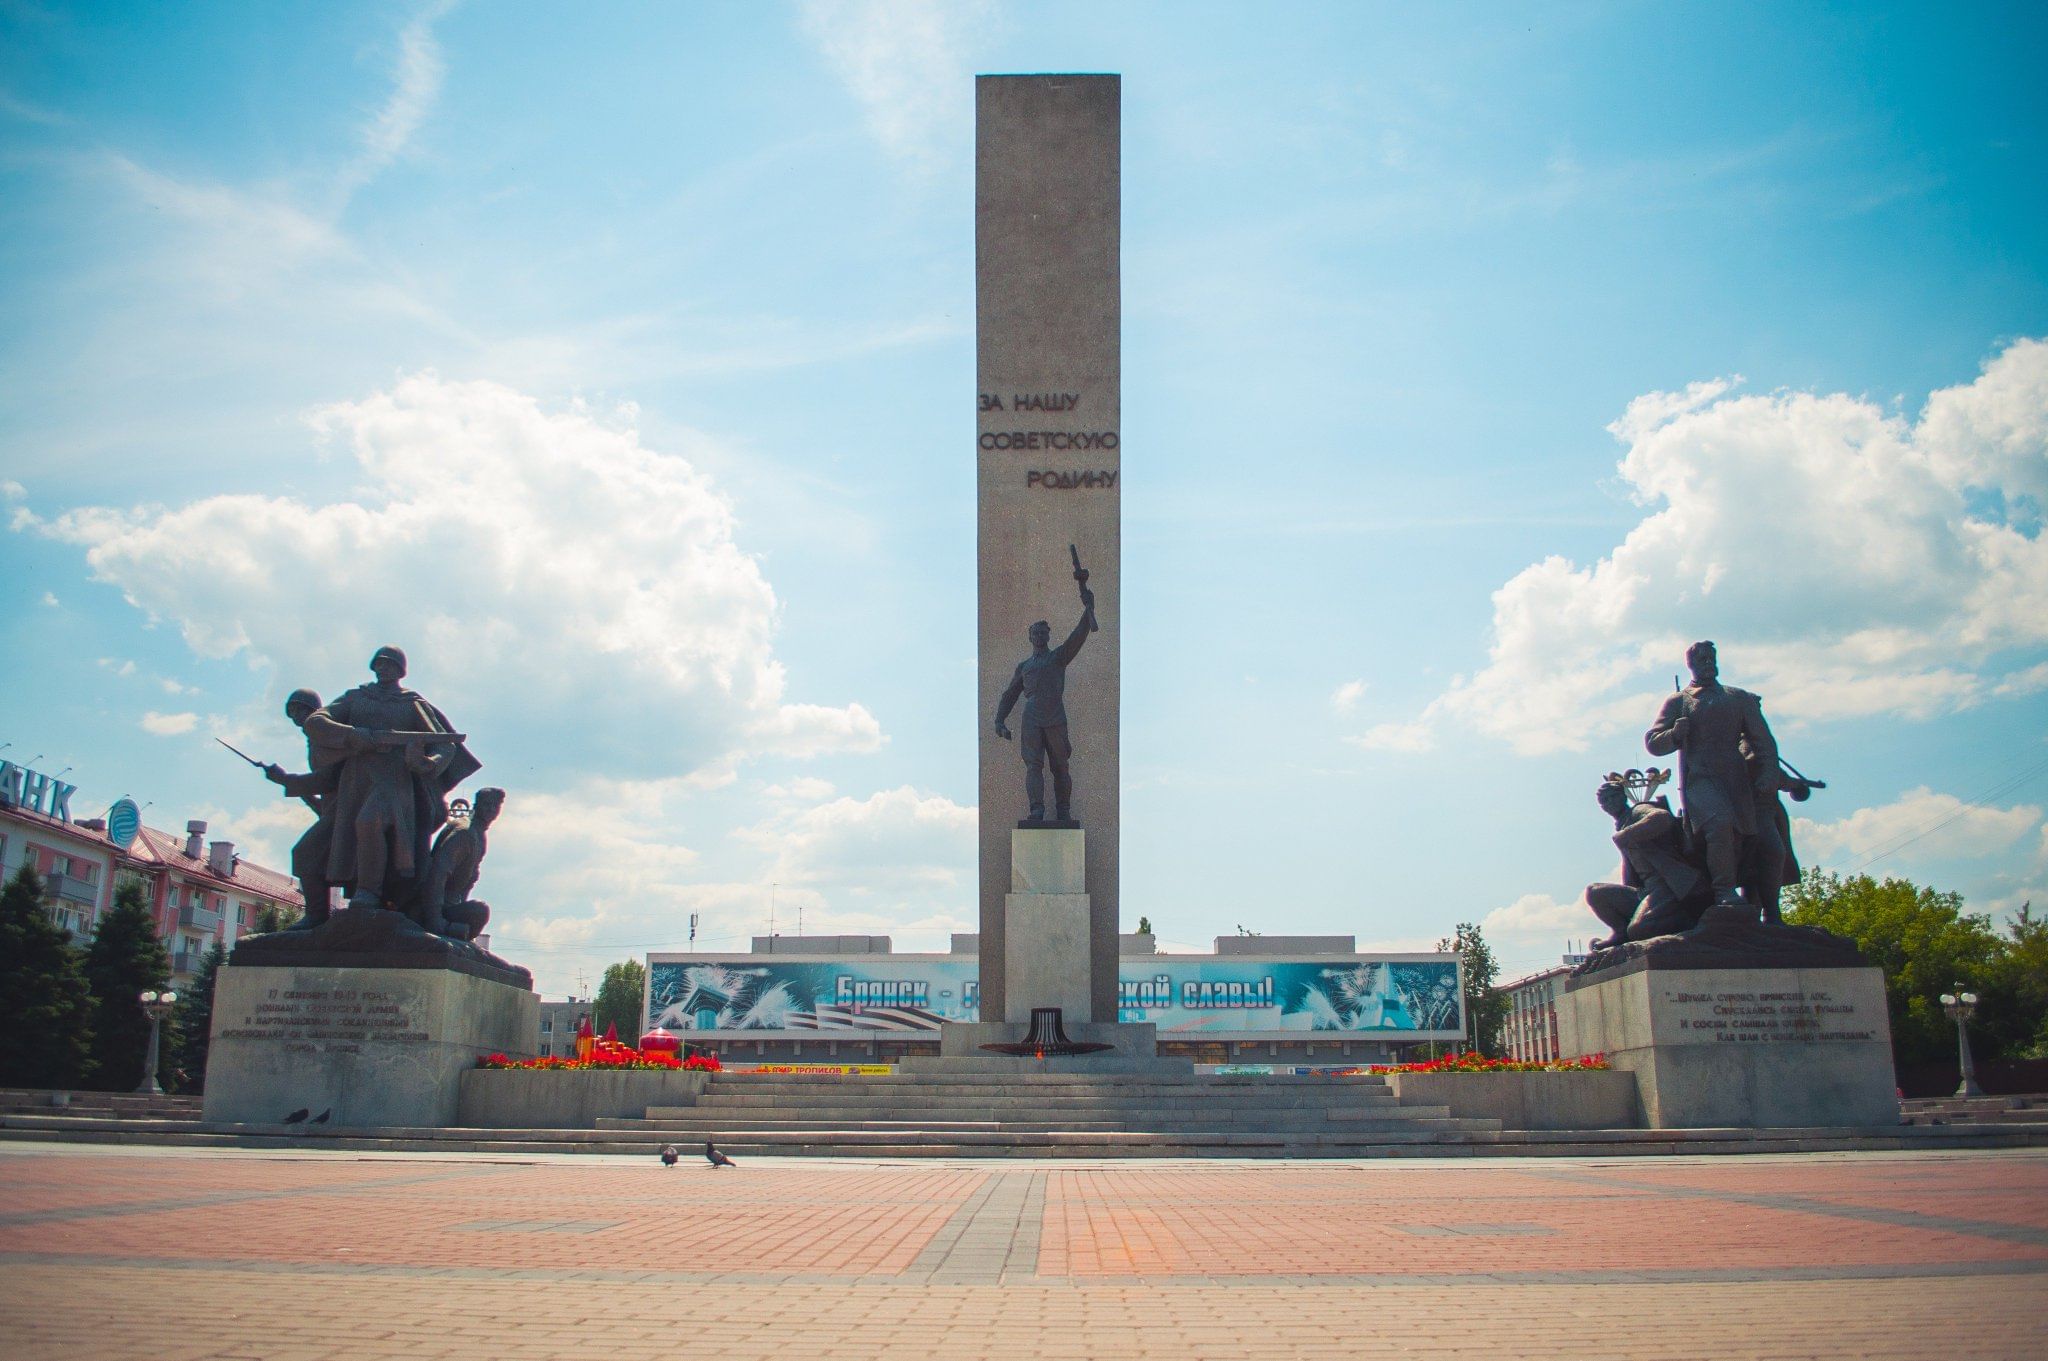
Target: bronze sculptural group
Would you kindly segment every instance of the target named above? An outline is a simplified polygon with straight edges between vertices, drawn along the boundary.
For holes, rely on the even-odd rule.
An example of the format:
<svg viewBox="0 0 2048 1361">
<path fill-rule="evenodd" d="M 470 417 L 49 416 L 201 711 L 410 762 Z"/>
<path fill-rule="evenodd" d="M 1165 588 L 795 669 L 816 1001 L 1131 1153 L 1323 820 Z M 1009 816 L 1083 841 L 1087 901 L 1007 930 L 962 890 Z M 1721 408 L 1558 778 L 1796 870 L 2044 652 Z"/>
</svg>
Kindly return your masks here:
<svg viewBox="0 0 2048 1361">
<path fill-rule="evenodd" d="M 1800 877 L 1782 795 L 1801 802 L 1825 784 L 1805 777 L 1782 760 L 1756 694 L 1720 684 L 1716 645 L 1702 640 L 1687 650 L 1693 683 L 1666 699 L 1644 740 L 1651 755 L 1677 755 L 1682 807 L 1677 813 L 1658 791 L 1672 776 L 1658 767 L 1608 774 L 1595 797 L 1615 825 L 1613 840 L 1622 857 L 1622 882 L 1589 884 L 1584 900 L 1610 933 L 1592 943 L 1595 952 L 1694 931 L 1706 920 L 1781 928 L 1780 891 Z"/>
<path fill-rule="evenodd" d="M 292 849 L 292 868 L 303 890 L 306 911 L 296 929 L 311 932 L 329 923 L 331 890 L 342 889 L 350 909 L 380 909 L 402 915 L 421 931 L 453 941 L 473 941 L 489 918 L 488 905 L 470 898 L 487 844 L 486 832 L 504 802 L 502 789 L 480 789 L 474 802 L 448 799 L 455 787 L 482 767 L 440 709 L 400 684 L 408 669 L 403 651 L 386 645 L 369 660 L 374 679 L 325 704 L 313 690 L 296 690 L 286 699 L 285 714 L 306 735 L 308 771 L 293 774 L 272 763 L 262 767 L 267 778 L 313 809 L 316 821 Z"/>
</svg>

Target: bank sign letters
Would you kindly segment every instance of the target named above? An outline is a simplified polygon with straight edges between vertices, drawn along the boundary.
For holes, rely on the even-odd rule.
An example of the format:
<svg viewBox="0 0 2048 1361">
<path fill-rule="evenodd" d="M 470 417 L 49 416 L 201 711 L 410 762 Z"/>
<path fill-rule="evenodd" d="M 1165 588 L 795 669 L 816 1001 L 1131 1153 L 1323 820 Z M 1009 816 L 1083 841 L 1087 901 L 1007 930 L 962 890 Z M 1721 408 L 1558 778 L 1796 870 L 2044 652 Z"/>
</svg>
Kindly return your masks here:
<svg viewBox="0 0 2048 1361">
<path fill-rule="evenodd" d="M 66 823 L 71 821 L 69 799 L 77 787 L 0 759 L 0 805 L 24 808 Z"/>
<path fill-rule="evenodd" d="M 1068 454 L 1118 450 L 1120 442 L 1117 431 L 1018 428 L 1011 430 L 982 430 L 978 446 L 985 451 L 1013 451 L 1023 454 Z M 1082 423 L 1083 394 L 1076 392 L 979 394 L 979 410 L 985 418 L 997 413 L 1016 414 L 1020 428 L 1027 416 L 1064 415 L 1063 425 Z M 1028 488 L 1050 491 L 1115 488 L 1119 470 L 1074 465 L 1073 460 L 1026 459 L 1025 483 Z M 1044 466 L 1063 461 L 1064 467 Z"/>
</svg>

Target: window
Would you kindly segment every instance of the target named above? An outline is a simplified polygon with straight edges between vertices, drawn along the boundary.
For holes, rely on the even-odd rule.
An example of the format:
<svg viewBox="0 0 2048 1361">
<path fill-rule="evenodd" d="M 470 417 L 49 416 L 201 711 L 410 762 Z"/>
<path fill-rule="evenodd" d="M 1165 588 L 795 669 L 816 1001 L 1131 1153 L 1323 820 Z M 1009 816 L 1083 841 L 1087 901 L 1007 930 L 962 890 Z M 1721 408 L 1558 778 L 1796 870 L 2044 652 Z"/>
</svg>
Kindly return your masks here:
<svg viewBox="0 0 2048 1361">
<path fill-rule="evenodd" d="M 540 1024 L 541 1033 L 546 1034 L 552 1033 L 552 1017 L 542 1017 Z"/>
<path fill-rule="evenodd" d="M 544 1042 L 540 1047 L 542 1056 L 551 1056 L 551 1044 Z"/>
</svg>

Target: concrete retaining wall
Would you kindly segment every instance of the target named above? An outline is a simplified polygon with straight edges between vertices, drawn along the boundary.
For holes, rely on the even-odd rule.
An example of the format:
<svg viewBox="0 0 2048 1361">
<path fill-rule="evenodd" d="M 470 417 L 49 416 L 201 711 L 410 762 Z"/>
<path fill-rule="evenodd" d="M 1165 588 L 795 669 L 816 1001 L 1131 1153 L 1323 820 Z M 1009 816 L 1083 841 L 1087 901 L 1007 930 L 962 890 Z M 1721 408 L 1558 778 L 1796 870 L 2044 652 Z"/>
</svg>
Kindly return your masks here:
<svg viewBox="0 0 2048 1361">
<path fill-rule="evenodd" d="M 1467 1073 L 1394 1073 L 1386 1076 L 1390 1089 L 1404 1105 L 1447 1105 L 1452 1118 L 1497 1118 L 1505 1130 L 1579 1130 L 1639 1128 L 1643 1125 L 1635 1073 L 1617 1070 Z"/>
<path fill-rule="evenodd" d="M 650 1106 L 685 1106 L 694 1104 L 710 1076 L 704 1072 L 669 1070 L 573 1071 L 474 1069 L 462 1074 L 458 1123 L 465 1128 L 543 1129 L 595 1129 L 597 1118 L 642 1118 Z"/>
</svg>

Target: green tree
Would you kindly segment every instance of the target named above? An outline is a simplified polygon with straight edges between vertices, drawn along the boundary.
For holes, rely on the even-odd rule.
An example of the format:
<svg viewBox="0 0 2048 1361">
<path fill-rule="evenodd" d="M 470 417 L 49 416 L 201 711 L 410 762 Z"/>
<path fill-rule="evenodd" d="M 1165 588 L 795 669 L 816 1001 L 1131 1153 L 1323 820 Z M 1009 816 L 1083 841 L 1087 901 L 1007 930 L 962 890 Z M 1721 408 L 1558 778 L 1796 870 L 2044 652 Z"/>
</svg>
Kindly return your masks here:
<svg viewBox="0 0 2048 1361">
<path fill-rule="evenodd" d="M 1895 1059 L 1901 1065 L 1945 1060 L 1955 1054 L 1955 1027 L 1942 1010 L 1938 997 L 1958 984 L 1982 992 L 1989 992 L 2004 945 L 1984 915 L 1965 913 L 1960 894 L 1937 891 L 1896 877 L 1879 881 L 1866 874 L 1843 876 L 1812 868 L 1786 892 L 1784 917 L 1788 923 L 1819 927 L 1850 938 L 1884 974 Z M 2002 998 L 1988 998 L 1983 1020 L 2006 1026 L 2009 1004 Z"/>
<path fill-rule="evenodd" d="M 1137 934 L 1146 935 L 1152 934 L 1152 927 L 1148 916 L 1141 916 L 1137 928 Z"/>
<path fill-rule="evenodd" d="M 252 934 L 269 933 L 289 928 L 300 920 L 303 914 L 297 910 L 286 910 L 273 903 L 266 903 L 258 908 L 250 929 Z"/>
<path fill-rule="evenodd" d="M 629 960 L 606 967 L 594 1004 L 592 1025 L 601 1037 L 609 1026 L 616 1025 L 619 1039 L 626 1044 L 638 1044 L 643 1024 L 642 1011 L 646 977 L 644 965 L 637 961 Z"/>
<path fill-rule="evenodd" d="M 2033 917 L 2030 902 L 2023 904 L 2007 928 L 2007 933 L 1981 987 L 1980 1022 L 1973 1022 L 1973 1036 L 1980 1036 L 1987 1057 L 2048 1058 L 2048 919 Z"/>
<path fill-rule="evenodd" d="M 140 1085 L 150 1025 L 138 1002 L 142 991 L 166 989 L 171 975 L 170 958 L 157 934 L 142 881 L 126 875 L 117 885 L 113 905 L 102 915 L 85 957 L 84 972 L 93 1000 L 91 1085 L 101 1090 L 130 1091 Z M 164 1052 L 176 1049 L 175 1020 L 166 1020 L 162 1042 Z"/>
<path fill-rule="evenodd" d="M 76 954 L 65 933 L 51 921 L 43 906 L 44 883 L 31 865 L 25 863 L 0 893 L 0 1016 L 6 1017 L 14 1037 L 0 1048 L 0 1087 L 70 1088 L 82 1085 L 90 1062 L 92 1000 Z"/>
<path fill-rule="evenodd" d="M 217 975 L 227 956 L 226 946 L 217 940 L 207 950 L 193 978 L 179 990 L 174 1016 L 176 1043 L 165 1048 L 165 1087 L 173 1091 L 169 1077 L 176 1075 L 175 1091 L 200 1093 L 203 1089 L 209 1045 Z"/>
<path fill-rule="evenodd" d="M 1502 1037 L 1509 1006 L 1507 995 L 1497 988 L 1498 964 L 1476 923 L 1461 923 L 1455 929 L 1453 937 L 1438 940 L 1437 951 L 1459 953 L 1463 962 L 1464 1007 L 1471 1046 L 1484 1056 L 1497 1057 L 1502 1055 Z"/>
</svg>

